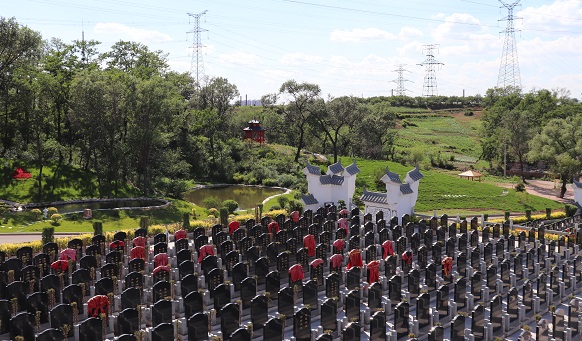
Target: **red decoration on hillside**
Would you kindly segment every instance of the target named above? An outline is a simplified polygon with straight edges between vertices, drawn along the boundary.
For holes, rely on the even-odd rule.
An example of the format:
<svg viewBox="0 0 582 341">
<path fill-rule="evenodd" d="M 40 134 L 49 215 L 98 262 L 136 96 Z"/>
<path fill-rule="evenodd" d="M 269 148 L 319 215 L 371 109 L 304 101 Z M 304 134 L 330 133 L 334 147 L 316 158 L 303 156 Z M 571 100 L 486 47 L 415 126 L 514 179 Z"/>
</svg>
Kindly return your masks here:
<svg viewBox="0 0 582 341">
<path fill-rule="evenodd" d="M 24 180 L 28 179 L 32 177 L 32 175 L 31 173 L 26 171 L 22 168 L 17 168 L 12 174 L 12 178 L 18 180 Z"/>
<path fill-rule="evenodd" d="M 265 143 L 265 130 L 261 125 L 260 121 L 256 120 L 252 120 L 248 122 L 248 127 L 247 127 L 243 129 L 244 133 L 244 139 L 248 141 L 253 141 L 258 143 L 261 145 Z"/>
</svg>

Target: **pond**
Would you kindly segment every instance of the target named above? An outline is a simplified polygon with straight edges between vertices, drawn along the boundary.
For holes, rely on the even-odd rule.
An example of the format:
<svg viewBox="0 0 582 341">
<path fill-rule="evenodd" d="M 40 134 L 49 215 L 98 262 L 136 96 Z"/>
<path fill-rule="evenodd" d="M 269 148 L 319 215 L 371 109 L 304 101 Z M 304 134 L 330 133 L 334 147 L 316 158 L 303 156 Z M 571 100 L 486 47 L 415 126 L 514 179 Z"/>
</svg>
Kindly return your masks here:
<svg viewBox="0 0 582 341">
<path fill-rule="evenodd" d="M 286 190 L 281 188 L 263 187 L 236 185 L 230 185 L 232 186 L 208 187 L 198 188 L 184 193 L 184 199 L 199 206 L 204 207 L 203 199 L 210 197 L 215 197 L 222 202 L 223 201 L 231 199 L 236 201 L 239 205 L 239 210 L 244 210 L 253 209 L 257 204 L 261 203 L 267 198 L 274 195 L 286 193 Z"/>
<path fill-rule="evenodd" d="M 63 214 L 83 211 L 85 209 L 98 210 L 124 208 L 139 208 L 155 206 L 160 206 L 166 204 L 166 201 L 155 199 L 122 199 L 120 200 L 112 200 L 90 201 L 86 202 L 54 203 L 44 206 L 38 206 L 41 210 L 45 207 L 52 206 L 58 209 L 59 214 Z M 29 208 L 32 208 L 32 204 Z"/>
</svg>

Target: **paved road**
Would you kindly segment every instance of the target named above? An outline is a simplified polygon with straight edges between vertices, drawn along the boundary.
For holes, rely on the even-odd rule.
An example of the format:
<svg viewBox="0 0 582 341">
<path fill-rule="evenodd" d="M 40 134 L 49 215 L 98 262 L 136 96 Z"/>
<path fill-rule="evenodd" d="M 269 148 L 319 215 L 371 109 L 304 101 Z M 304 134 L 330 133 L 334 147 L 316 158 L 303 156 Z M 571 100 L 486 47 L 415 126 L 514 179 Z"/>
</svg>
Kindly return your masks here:
<svg viewBox="0 0 582 341">
<path fill-rule="evenodd" d="M 19 243 L 33 241 L 42 239 L 42 235 L 39 233 L 32 233 L 24 234 L 0 234 L 0 244 L 11 243 Z M 55 238 L 70 237 L 78 234 L 55 234 Z"/>
</svg>

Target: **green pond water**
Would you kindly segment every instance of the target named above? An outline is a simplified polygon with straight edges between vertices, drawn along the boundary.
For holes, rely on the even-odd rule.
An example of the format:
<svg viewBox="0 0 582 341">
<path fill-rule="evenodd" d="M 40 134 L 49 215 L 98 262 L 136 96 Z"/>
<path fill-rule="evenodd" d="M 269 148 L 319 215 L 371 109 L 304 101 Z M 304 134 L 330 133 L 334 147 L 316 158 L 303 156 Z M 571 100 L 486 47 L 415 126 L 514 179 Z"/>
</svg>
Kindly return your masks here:
<svg viewBox="0 0 582 341">
<path fill-rule="evenodd" d="M 188 201 L 203 207 L 203 200 L 208 197 L 215 197 L 221 201 L 232 199 L 239 203 L 239 210 L 244 210 L 253 209 L 258 204 L 268 197 L 279 194 L 283 194 L 285 190 L 277 188 L 233 185 L 232 186 L 210 187 L 196 189 L 189 191 L 184 194 L 184 198 Z"/>
</svg>

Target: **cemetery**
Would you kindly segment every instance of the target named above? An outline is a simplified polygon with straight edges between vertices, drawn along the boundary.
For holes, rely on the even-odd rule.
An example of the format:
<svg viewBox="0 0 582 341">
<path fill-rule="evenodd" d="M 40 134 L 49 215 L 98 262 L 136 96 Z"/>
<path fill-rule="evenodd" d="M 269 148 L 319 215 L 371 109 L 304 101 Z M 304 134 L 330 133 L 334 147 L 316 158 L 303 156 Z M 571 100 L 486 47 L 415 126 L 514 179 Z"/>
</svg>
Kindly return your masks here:
<svg viewBox="0 0 582 341">
<path fill-rule="evenodd" d="M 382 211 L 361 215 L 358 208 L 348 211 L 329 205 L 313 211 L 260 219 L 203 229 L 148 236 L 146 228 L 136 229 L 131 236 L 121 231 L 111 241 L 97 234 L 87 246 L 78 239 L 70 240 L 66 249 L 59 249 L 55 243 L 44 244 L 43 252 L 34 254 L 29 247 L 21 247 L 14 255 L 0 254 L 0 339 L 45 340 L 109 340 L 407 340 L 493 340 L 497 339 L 576 340 L 580 338 L 578 293 L 582 285 L 582 232 L 580 215 L 551 223 L 537 221 L 520 227 L 509 223 L 480 226 L 479 219 L 454 221 L 446 216 L 413 222 L 410 215 L 385 220 Z"/>
<path fill-rule="evenodd" d="M 142 340 L 234 340 L 297 341 L 360 340 L 383 341 L 421 340 L 581 340 L 579 296 L 582 286 L 582 218 L 579 214 L 560 220 L 536 220 L 519 225 L 510 220 L 500 223 L 488 223 L 484 216 L 465 219 L 443 216 L 420 219 L 412 214 L 422 174 L 417 168 L 410 171 L 403 182 L 387 169 L 382 181 L 386 184 L 387 193 L 364 192 L 365 213 L 356 207 L 346 209 L 336 204 L 346 192 L 353 191 L 352 183 L 359 170 L 355 163 L 345 168 L 339 163 L 330 166 L 327 174 L 321 175 L 308 163 L 304 172 L 320 189 L 308 197 L 317 208 L 237 222 L 152 235 L 145 226 L 130 232 L 118 232 L 111 237 L 95 234 L 89 243 L 73 237 L 64 248 L 53 242 L 46 243 L 39 253 L 24 245 L 11 254 L 0 252 L 0 340 Z"/>
</svg>

